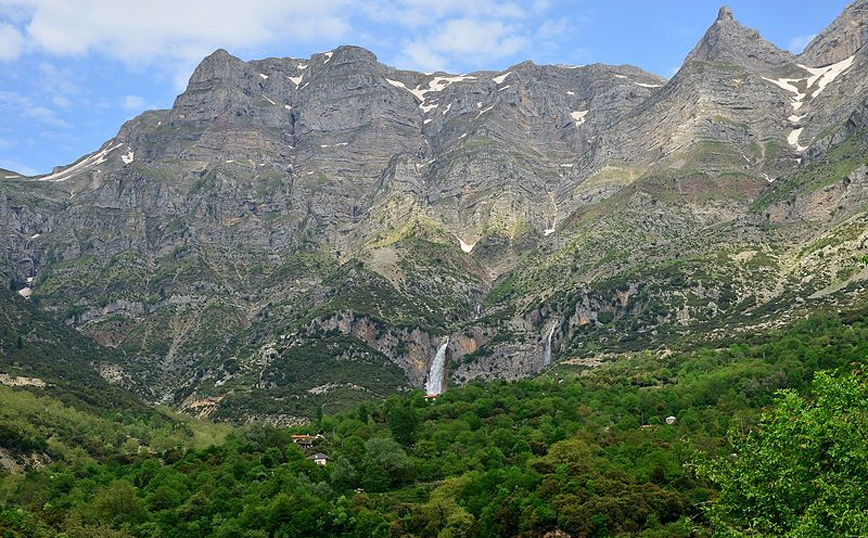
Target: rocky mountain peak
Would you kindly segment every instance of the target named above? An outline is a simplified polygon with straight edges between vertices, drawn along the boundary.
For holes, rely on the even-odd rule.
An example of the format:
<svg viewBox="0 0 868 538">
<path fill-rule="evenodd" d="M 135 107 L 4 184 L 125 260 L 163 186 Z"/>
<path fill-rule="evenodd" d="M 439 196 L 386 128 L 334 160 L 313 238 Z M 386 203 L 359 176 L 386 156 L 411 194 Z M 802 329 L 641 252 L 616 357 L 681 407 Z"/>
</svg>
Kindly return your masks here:
<svg viewBox="0 0 868 538">
<path fill-rule="evenodd" d="M 362 47 L 351 45 L 343 45 L 333 51 L 322 53 L 328 59 L 332 59 L 336 62 L 340 62 L 365 63 L 374 64 L 378 62 L 377 56 L 372 52 Z"/>
<path fill-rule="evenodd" d="M 219 81 L 229 81 L 234 75 L 234 71 L 243 68 L 244 62 L 221 48 L 215 51 L 203 59 L 194 71 L 190 78 L 188 85 L 188 91 L 195 91 L 215 87 Z"/>
<path fill-rule="evenodd" d="M 849 5 L 833 23 L 811 41 L 799 57 L 800 63 L 812 66 L 823 66 L 839 62 L 853 55 L 862 48 L 868 40 L 868 0 L 859 0 Z"/>
<path fill-rule="evenodd" d="M 766 40 L 755 30 L 745 27 L 735 20 L 732 10 L 724 5 L 720 9 L 716 20 L 696 46 L 687 56 L 685 63 L 696 61 L 722 63 L 745 66 L 755 70 L 762 71 L 788 64 L 793 62 L 793 57 L 788 53 L 779 49 L 774 45 Z"/>
</svg>

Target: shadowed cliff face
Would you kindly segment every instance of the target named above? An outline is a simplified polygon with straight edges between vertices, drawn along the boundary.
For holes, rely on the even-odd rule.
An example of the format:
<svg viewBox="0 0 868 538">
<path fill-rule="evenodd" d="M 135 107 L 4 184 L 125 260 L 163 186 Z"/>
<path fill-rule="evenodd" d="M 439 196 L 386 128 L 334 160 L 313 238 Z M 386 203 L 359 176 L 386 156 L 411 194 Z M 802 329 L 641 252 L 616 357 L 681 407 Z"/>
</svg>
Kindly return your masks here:
<svg viewBox="0 0 868 538">
<path fill-rule="evenodd" d="M 18 284 L 29 278 L 42 309 L 120 352 L 112 375 L 155 399 L 180 405 L 205 397 L 220 398 L 217 415 L 237 419 L 264 415 L 303 416 L 329 397 L 351 402 L 423 385 L 440 343 L 450 337 L 444 360 L 452 382 L 533 375 L 553 359 L 668 345 L 703 333 L 707 338 L 785 321 L 818 301 L 835 303 L 862 280 L 865 104 L 868 63 L 861 47 L 863 2 L 857 2 L 797 57 L 778 49 L 723 10 L 671 81 L 630 66 L 539 66 L 527 61 L 500 72 L 422 74 L 390 68 L 365 49 L 347 46 L 305 59 L 279 58 L 245 62 L 220 49 L 202 61 L 171 110 L 149 111 L 130 121 L 99 150 L 42 178 L 23 178 L 9 171 L 0 182 L 1 261 Z"/>
</svg>

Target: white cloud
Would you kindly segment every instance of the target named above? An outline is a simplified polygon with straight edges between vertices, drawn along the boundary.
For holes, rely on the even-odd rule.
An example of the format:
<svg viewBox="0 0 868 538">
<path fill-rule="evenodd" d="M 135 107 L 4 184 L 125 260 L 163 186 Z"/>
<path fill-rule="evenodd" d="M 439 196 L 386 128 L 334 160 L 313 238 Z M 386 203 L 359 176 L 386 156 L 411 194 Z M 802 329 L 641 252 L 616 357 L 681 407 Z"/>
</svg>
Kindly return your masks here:
<svg viewBox="0 0 868 538">
<path fill-rule="evenodd" d="M 445 19 L 475 17 L 484 17 L 488 19 L 519 19 L 527 16 L 526 12 L 519 3 L 487 0 L 441 0 L 434 2 L 430 0 L 381 0 L 365 2 L 361 9 L 364 14 L 374 20 L 395 23 L 412 28 L 427 27 L 438 24 Z"/>
<path fill-rule="evenodd" d="M 119 2 L 115 0 L 91 0 L 85 5 L 67 0 L 10 0 L 29 14 L 21 29 L 33 50 L 58 55 L 80 55 L 93 52 L 139 67 L 167 61 L 187 67 L 217 48 L 240 50 L 261 46 L 289 36 L 298 41 L 317 39 L 338 39 L 347 36 L 350 26 L 343 9 L 351 0 L 248 0 L 241 6 L 233 0 L 151 0 L 147 2 Z M 3 53 L 2 28 L 0 28 L 0 59 Z M 13 27 L 5 25 L 20 37 L 21 33 Z M 0 5 L 11 2 L 0 0 Z"/>
<path fill-rule="evenodd" d="M 36 104 L 30 103 L 21 110 L 24 116 L 50 127 L 63 129 L 70 127 L 69 123 L 59 118 L 54 111 L 50 108 Z"/>
<path fill-rule="evenodd" d="M 575 24 L 571 20 L 564 18 L 558 18 L 560 19 L 545 20 L 537 29 L 537 33 L 540 38 L 548 40 L 556 40 L 562 38 L 575 32 Z"/>
<path fill-rule="evenodd" d="M 802 52 L 807 45 L 816 37 L 816 34 L 805 36 L 798 36 L 791 39 L 788 44 L 787 49 L 792 52 L 797 54 Z"/>
<path fill-rule="evenodd" d="M 404 51 L 410 64 L 415 68 L 425 72 L 447 71 L 449 62 L 445 56 L 439 54 L 423 43 L 417 42 L 407 44 Z"/>
<path fill-rule="evenodd" d="M 66 96 L 59 94 L 57 94 L 50 97 L 50 100 L 53 105 L 59 108 L 65 109 L 69 109 L 73 105 L 73 101 Z"/>
<path fill-rule="evenodd" d="M 0 168 L 12 171 L 28 176 L 36 175 L 38 173 L 35 169 L 20 162 L 16 159 L 4 156 L 0 156 Z"/>
<path fill-rule="evenodd" d="M 401 54 L 393 60 L 403 67 L 429 71 L 454 71 L 458 66 L 473 67 L 513 55 L 530 43 L 529 36 L 535 34 L 533 17 L 550 8 L 549 2 L 539 2 L 529 5 L 525 2 L 515 2 L 491 0 L 441 0 L 434 2 L 430 0 L 374 0 L 363 3 L 362 14 L 370 20 L 387 24 L 402 26 L 412 31 L 415 36 L 404 41 Z"/>
<path fill-rule="evenodd" d="M 511 56 L 530 43 L 521 28 L 501 21 L 483 21 L 466 18 L 449 20 L 425 37 L 408 43 L 403 49 L 409 64 L 427 71 L 441 70 L 450 71 L 453 64 L 457 62 L 466 63 L 484 62 Z"/>
<path fill-rule="evenodd" d="M 506 25 L 499 21 L 484 22 L 469 19 L 450 20 L 443 29 L 435 34 L 430 41 L 438 50 L 463 55 L 474 55 L 497 58 L 513 54 L 526 42 L 525 38 L 517 33 L 516 29 Z"/>
<path fill-rule="evenodd" d="M 4 22 L 0 22 L 0 61 L 10 61 L 18 58 L 22 54 L 25 42 L 24 38 L 18 30 L 13 26 Z"/>
<path fill-rule="evenodd" d="M 135 95 L 125 95 L 122 100 L 121 103 L 124 109 L 131 112 L 139 112 L 145 109 L 146 101 L 143 97 Z"/>
<path fill-rule="evenodd" d="M 469 67 L 474 62 L 495 60 L 512 55 L 528 46 L 543 22 L 538 19 L 554 4 L 549 0 L 522 2 L 507 0 L 367 0 L 361 3 L 350 0 L 245 0 L 242 6 L 235 0 L 151 0 L 147 2 L 119 2 L 115 0 L 89 0 L 82 2 L 63 0 L 0 0 L 0 13 L 14 13 L 0 24 L 0 59 L 18 57 L 22 52 L 62 56 L 94 54 L 124 62 L 129 67 L 145 70 L 156 66 L 172 73 L 177 87 L 183 87 L 191 71 L 203 57 L 219 47 L 238 55 L 253 54 L 281 42 L 292 45 L 333 44 L 358 39 L 371 22 L 411 36 L 403 41 L 403 56 L 394 59 L 406 67 L 421 69 L 435 69 L 458 65 Z M 551 33 L 564 28 L 563 24 L 549 23 L 542 31 Z"/>
<path fill-rule="evenodd" d="M 548 0 L 536 0 L 533 4 L 532 8 L 534 12 L 540 13 L 549 10 L 552 6 L 552 2 Z"/>
<path fill-rule="evenodd" d="M 72 105 L 72 98 L 81 96 L 84 91 L 77 81 L 78 75 L 72 68 L 66 67 L 58 67 L 52 63 L 45 61 L 39 63 L 37 70 L 39 87 L 41 91 L 44 91 L 55 105 L 62 108 L 67 108 Z"/>
<path fill-rule="evenodd" d="M 58 117 L 55 111 L 35 101 L 28 97 L 15 92 L 5 91 L 0 91 L 0 109 L 9 114 L 18 114 L 39 124 L 54 128 L 68 128 L 70 124 Z"/>
</svg>

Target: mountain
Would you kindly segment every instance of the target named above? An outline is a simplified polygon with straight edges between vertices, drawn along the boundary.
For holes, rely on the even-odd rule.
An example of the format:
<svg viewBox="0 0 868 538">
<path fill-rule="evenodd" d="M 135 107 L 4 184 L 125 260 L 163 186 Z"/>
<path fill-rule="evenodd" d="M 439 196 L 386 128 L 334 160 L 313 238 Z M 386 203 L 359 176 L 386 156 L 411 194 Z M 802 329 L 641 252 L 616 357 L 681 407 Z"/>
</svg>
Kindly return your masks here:
<svg viewBox="0 0 868 538">
<path fill-rule="evenodd" d="M 819 66 L 829 65 L 842 61 L 860 51 L 868 40 L 868 3 L 863 0 L 857 0 L 846 7 L 843 13 L 826 29 L 818 34 L 806 47 L 799 57 L 806 65 Z"/>
<path fill-rule="evenodd" d="M 732 11 L 729 7 L 725 6 L 720 9 L 716 20 L 700 41 L 688 55 L 685 63 L 696 61 L 713 62 L 743 66 L 755 70 L 772 69 L 778 67 L 784 67 L 793 62 L 792 55 L 778 48 L 763 38 L 758 31 L 746 28 L 736 21 Z"/>
<path fill-rule="evenodd" d="M 533 376 L 554 361 L 593 362 L 608 353 L 696 345 L 781 325 L 817 310 L 847 308 L 868 278 L 866 243 L 866 61 L 861 39 L 862 2 L 856 2 L 798 57 L 778 49 L 724 8 L 675 76 L 666 80 L 631 66 L 540 66 L 527 61 L 500 72 L 423 74 L 386 67 L 368 50 L 346 46 L 305 59 L 275 58 L 245 62 L 220 49 L 203 60 L 170 110 L 148 111 L 127 123 L 99 150 L 45 176 L 0 180 L 0 259 L 15 288 L 30 289 L 40 308 L 111 350 L 112 374 L 144 397 L 192 412 L 241 421 L 262 417 L 281 424 L 298 423 L 324 405 L 335 411 L 365 400 L 424 386 L 438 349 L 444 348 L 449 382 Z"/>
</svg>

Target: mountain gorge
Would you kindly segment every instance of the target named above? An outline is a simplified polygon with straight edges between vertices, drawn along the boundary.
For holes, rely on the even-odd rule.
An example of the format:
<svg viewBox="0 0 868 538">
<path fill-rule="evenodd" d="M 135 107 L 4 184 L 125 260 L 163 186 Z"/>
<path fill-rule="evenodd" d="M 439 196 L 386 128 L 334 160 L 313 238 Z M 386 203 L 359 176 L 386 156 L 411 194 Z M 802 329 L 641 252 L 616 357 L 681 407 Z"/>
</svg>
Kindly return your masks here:
<svg viewBox="0 0 868 538">
<path fill-rule="evenodd" d="M 868 3 L 854 2 L 798 56 L 778 49 L 725 8 L 669 81 L 632 66 L 540 66 L 527 61 L 500 72 L 422 74 L 383 66 L 370 51 L 348 45 L 307 59 L 275 58 L 245 62 L 220 49 L 203 60 L 170 110 L 148 111 L 127 123 L 99 150 L 46 176 L 27 177 L 5 170 L 0 177 L 0 262 L 13 287 L 58 321 L 94 339 L 93 358 L 79 363 L 151 401 L 238 422 L 262 417 L 282 425 L 304 421 L 324 404 L 336 410 L 426 385 L 438 351 L 445 344 L 446 384 L 534 376 L 554 363 L 589 365 L 610 353 L 650 350 L 662 355 L 675 348 L 779 327 L 819 309 L 844 309 L 864 295 L 868 268 L 868 50 L 864 49 Z"/>
</svg>

